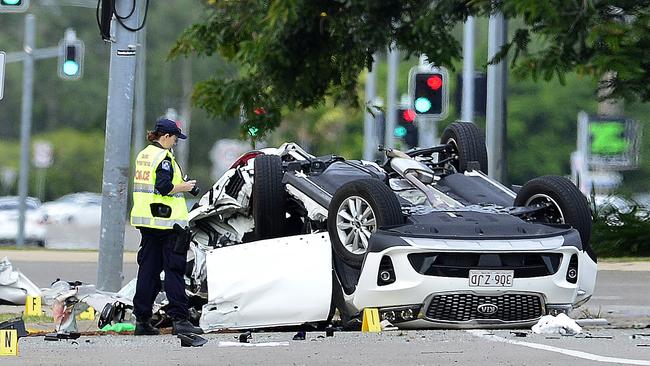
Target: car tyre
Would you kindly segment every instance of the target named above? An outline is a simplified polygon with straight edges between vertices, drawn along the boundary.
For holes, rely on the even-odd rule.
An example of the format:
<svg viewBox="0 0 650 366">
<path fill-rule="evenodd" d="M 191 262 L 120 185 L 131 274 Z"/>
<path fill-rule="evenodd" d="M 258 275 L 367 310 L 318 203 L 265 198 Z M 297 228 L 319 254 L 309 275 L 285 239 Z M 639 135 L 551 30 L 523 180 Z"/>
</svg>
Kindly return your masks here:
<svg viewBox="0 0 650 366">
<path fill-rule="evenodd" d="M 283 174 L 281 157 L 274 155 L 258 155 L 254 161 L 254 179 L 251 196 L 253 217 L 255 226 L 254 231 L 256 240 L 269 239 L 284 236 L 286 216 L 286 192 L 282 182 Z"/>
<path fill-rule="evenodd" d="M 474 161 L 478 162 L 480 171 L 484 172 L 488 172 L 488 161 L 484 135 L 475 124 L 468 122 L 453 122 L 444 130 L 441 139 L 441 144 L 450 146 L 452 150 L 457 156 L 456 160 L 452 164 L 455 168 L 457 172 L 462 173 L 468 170 L 470 162 Z"/>
<path fill-rule="evenodd" d="M 395 194 L 382 182 L 376 179 L 360 179 L 342 185 L 335 193 L 329 206 L 327 225 L 334 253 L 344 262 L 354 268 L 361 268 L 367 248 L 370 235 L 380 227 L 403 224 L 404 220 L 400 204 Z"/>
<path fill-rule="evenodd" d="M 579 232 L 583 245 L 588 245 L 591 234 L 592 219 L 591 212 L 586 198 L 582 193 L 569 179 L 559 176 L 542 176 L 528 181 L 519 191 L 515 199 L 514 206 L 527 206 L 545 203 L 552 203 L 549 207 L 543 210 L 532 217 L 533 221 L 538 222 L 564 224 L 570 225 Z"/>
</svg>

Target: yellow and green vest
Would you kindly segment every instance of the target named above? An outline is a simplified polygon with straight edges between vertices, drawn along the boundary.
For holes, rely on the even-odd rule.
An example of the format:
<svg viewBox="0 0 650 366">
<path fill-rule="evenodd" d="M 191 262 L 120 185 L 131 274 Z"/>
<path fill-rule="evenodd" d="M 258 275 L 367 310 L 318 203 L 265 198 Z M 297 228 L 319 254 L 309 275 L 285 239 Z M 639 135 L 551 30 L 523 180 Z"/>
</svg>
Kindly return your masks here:
<svg viewBox="0 0 650 366">
<path fill-rule="evenodd" d="M 181 169 L 177 164 L 174 157 L 169 150 L 158 147 L 154 145 L 149 145 L 138 154 L 135 164 L 135 173 L 133 183 L 133 207 L 131 211 L 131 225 L 138 227 L 145 227 L 157 229 L 172 229 L 174 224 L 177 223 L 182 227 L 187 226 L 188 216 L 188 212 L 184 196 L 182 192 L 171 195 L 164 196 L 155 190 L 156 174 L 156 170 L 159 164 L 168 156 L 170 157 L 173 169 L 173 173 L 172 184 L 175 186 L 182 183 Z M 157 217 L 152 216 L 151 204 L 163 204 L 171 207 L 171 216 L 167 218 Z"/>
</svg>

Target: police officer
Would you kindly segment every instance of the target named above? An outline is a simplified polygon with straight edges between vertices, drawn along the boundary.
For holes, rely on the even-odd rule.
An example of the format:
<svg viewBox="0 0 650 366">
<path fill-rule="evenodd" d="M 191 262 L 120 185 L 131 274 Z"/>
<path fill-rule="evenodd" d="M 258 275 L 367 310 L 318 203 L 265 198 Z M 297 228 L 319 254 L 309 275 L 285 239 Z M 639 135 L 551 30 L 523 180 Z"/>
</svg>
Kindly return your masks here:
<svg viewBox="0 0 650 366">
<path fill-rule="evenodd" d="M 175 250 L 177 235 L 173 228 L 174 224 L 178 224 L 183 228 L 187 226 L 188 212 L 183 193 L 191 191 L 195 185 L 195 180 L 184 181 L 181 170 L 171 151 L 179 139 L 187 139 L 175 122 L 168 119 L 160 119 L 156 123 L 154 130 L 148 132 L 147 138 L 151 144 L 141 151 L 136 158 L 133 198 L 134 205 L 131 214 L 131 224 L 139 229 L 142 237 L 137 257 L 138 269 L 136 292 L 133 301 L 136 320 L 135 335 L 156 335 L 160 332 L 150 324 L 154 300 L 161 289 L 160 273 L 164 270 L 164 289 L 169 302 L 167 313 L 173 320 L 173 334 L 186 333 L 202 333 L 202 329 L 193 325 L 188 321 L 188 300 L 185 290 L 184 276 L 186 265 L 186 252 Z"/>
</svg>

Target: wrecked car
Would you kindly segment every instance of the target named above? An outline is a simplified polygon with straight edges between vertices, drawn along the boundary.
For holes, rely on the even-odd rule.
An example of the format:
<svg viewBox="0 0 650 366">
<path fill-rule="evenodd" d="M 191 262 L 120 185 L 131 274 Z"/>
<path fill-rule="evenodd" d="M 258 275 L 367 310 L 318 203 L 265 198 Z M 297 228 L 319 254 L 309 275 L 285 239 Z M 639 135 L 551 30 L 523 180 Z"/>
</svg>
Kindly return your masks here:
<svg viewBox="0 0 650 366">
<path fill-rule="evenodd" d="M 364 308 L 378 308 L 381 319 L 403 328 L 521 327 L 534 325 L 543 315 L 564 313 L 587 302 L 593 293 L 596 279 L 596 257 L 590 245 L 591 215 L 586 199 L 570 180 L 559 176 L 544 176 L 530 180 L 516 192 L 485 175 L 488 165 L 483 133 L 472 123 L 455 122 L 444 130 L 439 145 L 404 152 L 386 147 L 384 164 L 359 160 L 350 160 L 334 155 L 315 157 L 294 143 L 252 151 L 239 158 L 190 211 L 192 238 L 188 289 L 207 298 L 200 320 L 203 329 L 232 328 L 259 328 L 329 320 L 336 308 L 344 321 L 358 317 Z"/>
</svg>

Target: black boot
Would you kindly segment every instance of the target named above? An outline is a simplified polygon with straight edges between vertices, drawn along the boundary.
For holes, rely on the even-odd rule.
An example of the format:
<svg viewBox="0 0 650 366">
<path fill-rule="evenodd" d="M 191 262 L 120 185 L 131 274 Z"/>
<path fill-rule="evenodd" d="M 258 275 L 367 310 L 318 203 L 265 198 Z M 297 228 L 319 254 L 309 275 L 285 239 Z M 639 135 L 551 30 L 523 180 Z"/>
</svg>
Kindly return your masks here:
<svg viewBox="0 0 650 366">
<path fill-rule="evenodd" d="M 151 325 L 150 320 L 151 319 L 147 319 L 143 321 L 136 321 L 136 325 L 134 333 L 134 335 L 159 335 L 160 331 L 156 328 Z"/>
<path fill-rule="evenodd" d="M 172 328 L 172 335 L 193 333 L 194 334 L 203 334 L 202 328 L 195 326 L 187 320 L 174 320 Z"/>
</svg>

